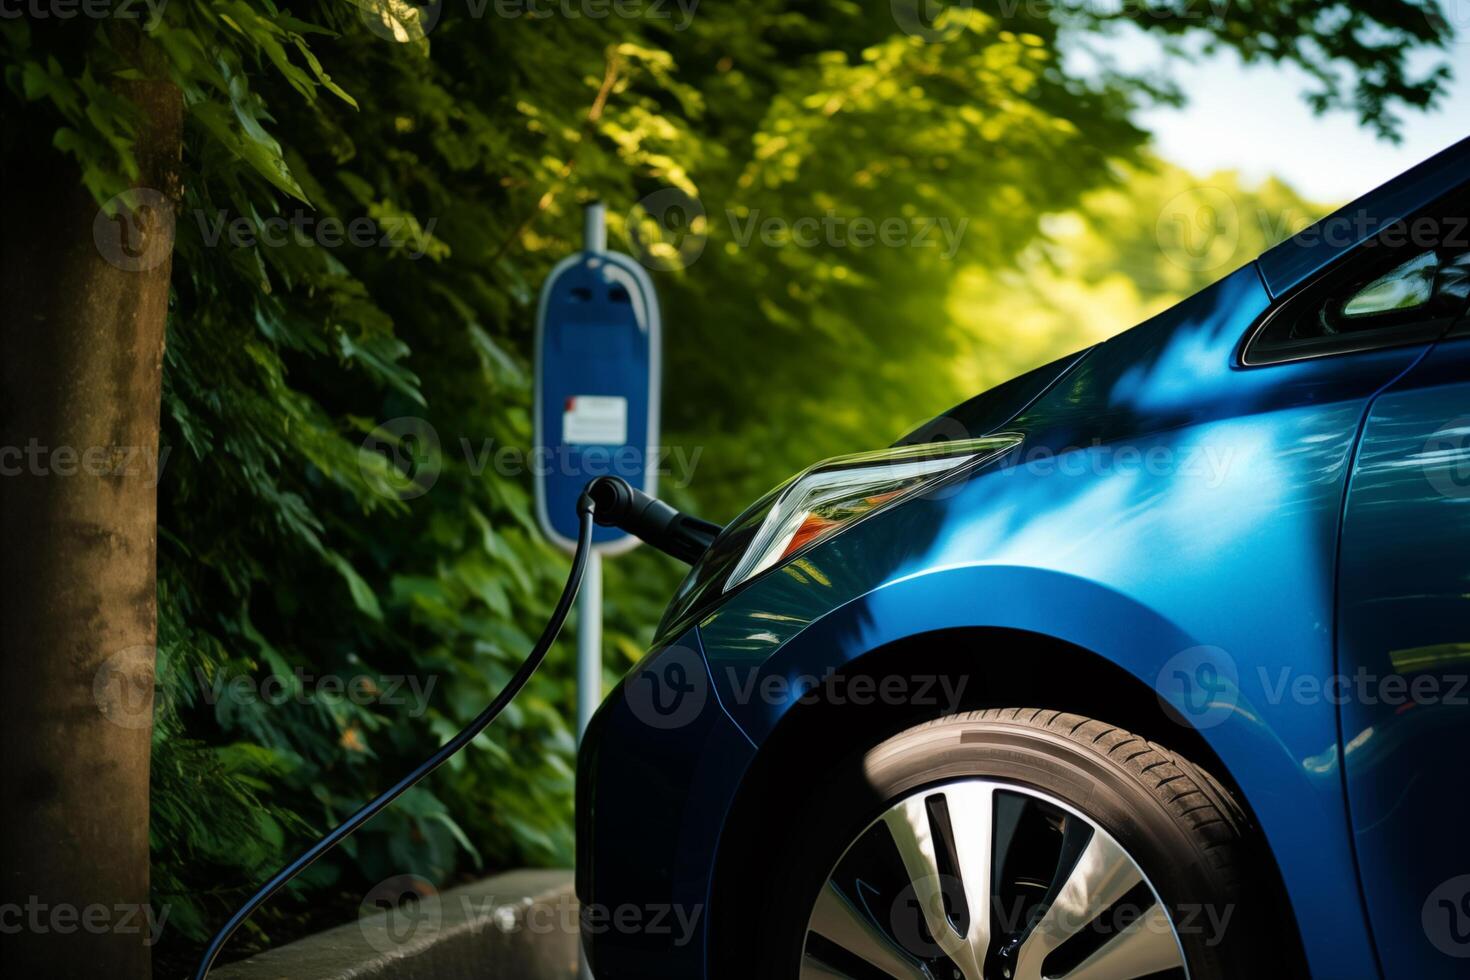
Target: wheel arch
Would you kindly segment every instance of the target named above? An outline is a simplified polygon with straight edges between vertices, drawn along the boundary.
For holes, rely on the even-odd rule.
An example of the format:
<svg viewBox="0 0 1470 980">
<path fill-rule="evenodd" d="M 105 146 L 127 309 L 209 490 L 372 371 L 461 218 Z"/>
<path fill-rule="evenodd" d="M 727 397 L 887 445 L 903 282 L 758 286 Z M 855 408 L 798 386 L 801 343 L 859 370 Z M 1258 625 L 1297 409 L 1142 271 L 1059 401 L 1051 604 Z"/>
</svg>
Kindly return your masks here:
<svg viewBox="0 0 1470 980">
<path fill-rule="evenodd" d="M 967 679 L 954 702 L 940 698 L 933 704 L 905 701 L 858 704 L 813 698 L 794 704 L 765 738 L 739 786 L 722 829 L 711 886 L 709 976 L 719 978 L 718 964 L 729 959 L 725 952 L 740 936 L 718 924 L 739 920 L 720 913 L 726 907 L 759 908 L 760 894 L 751 894 L 736 869 L 753 859 L 771 832 L 770 814 L 781 812 L 780 800 L 810 775 L 812 759 L 837 758 L 868 748 L 911 726 L 951 714 L 975 709 L 1032 706 L 1064 711 L 1103 721 L 1174 749 L 1211 773 L 1236 797 L 1253 828 L 1259 829 L 1249 798 L 1242 790 L 1231 768 L 1199 731 L 1166 709 L 1155 691 L 1139 678 L 1104 656 L 1057 637 L 1016 628 L 971 626 L 929 630 L 891 641 L 849 660 L 833 673 L 846 686 L 859 676 L 877 681 L 897 671 L 910 678 L 928 674 Z M 1292 965 L 1287 975 L 1307 975 L 1299 931 L 1276 860 L 1262 841 L 1260 886 L 1267 901 L 1288 911 L 1282 937 L 1283 959 Z M 980 656 L 977 651 L 1005 649 L 1007 656 Z"/>
</svg>

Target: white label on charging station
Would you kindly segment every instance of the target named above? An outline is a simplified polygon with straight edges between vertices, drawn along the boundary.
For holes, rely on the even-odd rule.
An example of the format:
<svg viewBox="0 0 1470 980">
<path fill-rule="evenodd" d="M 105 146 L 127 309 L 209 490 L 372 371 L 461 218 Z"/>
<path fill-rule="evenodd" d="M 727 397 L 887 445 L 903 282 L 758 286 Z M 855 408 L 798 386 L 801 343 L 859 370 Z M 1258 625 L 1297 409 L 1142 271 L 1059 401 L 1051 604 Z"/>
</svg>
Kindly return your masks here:
<svg viewBox="0 0 1470 980">
<path fill-rule="evenodd" d="M 563 414 L 563 441 L 570 445 L 622 445 L 627 443 L 627 399 L 623 397 L 579 395 L 567 398 Z"/>
</svg>

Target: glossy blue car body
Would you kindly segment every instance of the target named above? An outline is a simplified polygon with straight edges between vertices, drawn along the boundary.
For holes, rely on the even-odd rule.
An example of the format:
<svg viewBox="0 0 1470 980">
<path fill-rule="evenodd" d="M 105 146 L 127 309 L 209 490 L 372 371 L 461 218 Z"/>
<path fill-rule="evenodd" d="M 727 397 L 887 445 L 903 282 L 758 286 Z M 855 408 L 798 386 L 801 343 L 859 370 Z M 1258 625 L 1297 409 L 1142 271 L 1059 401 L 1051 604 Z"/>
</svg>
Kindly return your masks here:
<svg viewBox="0 0 1470 980">
<path fill-rule="evenodd" d="M 656 647 L 607 700 L 590 728 L 579 765 L 579 899 L 597 914 L 584 922 L 584 941 L 597 978 L 711 976 L 722 900 L 718 870 L 738 832 L 748 849 L 757 818 L 730 825 L 770 753 L 800 751 L 781 735 L 803 713 L 800 679 L 845 672 L 896 648 L 919 664 L 928 638 L 984 675 L 1018 635 L 1056 645 L 1056 660 L 1033 654 L 1005 674 L 1069 675 L 1092 664 L 1117 674 L 1116 687 L 1141 690 L 1242 797 L 1267 844 L 1311 976 L 1446 978 L 1470 972 L 1470 877 L 1470 832 L 1470 710 L 1462 680 L 1470 668 L 1470 334 L 1463 320 L 1431 340 L 1248 367 L 1241 352 L 1261 320 L 1392 223 L 1409 217 L 1470 178 L 1470 140 L 1465 140 L 1323 222 L 1334 234 L 1299 235 L 1150 322 L 1028 378 L 947 421 L 977 436 L 1003 429 L 1025 437 L 1017 449 L 945 488 L 880 512 L 704 608 L 665 622 Z M 619 907 L 679 909 L 688 929 L 616 929 L 609 918 Z M 1131 727 L 1142 719 L 1109 717 L 1112 691 L 1073 692 L 1090 715 Z M 1004 688 L 973 692 L 967 706 L 1015 704 Z M 779 834 L 787 813 L 769 813 L 769 834 Z"/>
</svg>

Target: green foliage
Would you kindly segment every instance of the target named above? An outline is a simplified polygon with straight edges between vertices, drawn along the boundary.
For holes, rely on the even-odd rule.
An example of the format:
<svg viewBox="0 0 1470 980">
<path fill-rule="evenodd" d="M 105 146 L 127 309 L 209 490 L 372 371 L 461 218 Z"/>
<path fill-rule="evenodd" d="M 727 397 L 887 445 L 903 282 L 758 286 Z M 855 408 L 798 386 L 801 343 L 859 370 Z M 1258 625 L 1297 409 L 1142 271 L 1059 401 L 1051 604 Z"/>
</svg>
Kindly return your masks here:
<svg viewBox="0 0 1470 980">
<path fill-rule="evenodd" d="M 606 199 L 615 246 L 635 239 L 657 273 L 667 321 L 666 442 L 699 467 L 693 481 L 665 478 L 674 499 L 721 520 L 793 469 L 823 455 L 887 443 L 915 422 L 1011 371 L 1079 345 L 1215 276 L 1160 264 L 1154 220 L 1183 176 L 1165 171 L 1136 196 L 1147 137 L 1129 121 L 1137 107 L 1178 94 L 1110 68 L 1082 78 L 1065 70 L 1061 52 L 1106 20 L 1087 12 L 1046 17 L 950 10 L 926 37 L 903 30 L 888 4 L 775 2 L 642 5 L 639 17 L 498 16 L 496 5 L 446 5 L 437 25 L 402 0 L 205 0 L 169 4 L 154 25 L 4 22 L 7 110 L 40 119 L 100 205 L 136 180 L 136 113 L 111 87 L 116 78 L 169 78 L 184 93 L 186 125 L 162 426 L 169 457 L 160 488 L 159 685 L 153 776 L 154 890 L 171 908 L 169 944 L 202 937 L 255 882 L 468 721 L 512 673 L 550 609 L 567 565 L 534 531 L 528 477 L 495 453 L 530 443 L 529 335 L 536 290 L 554 262 L 577 247 L 580 202 Z M 253 921 L 250 946 L 280 937 L 308 895 L 356 894 L 386 875 L 416 872 L 441 882 L 485 866 L 570 862 L 573 673 L 565 643 L 492 732 Z M 1350 104 L 1368 123 L 1392 131 L 1395 107 L 1432 102 L 1444 77 L 1407 78 L 1408 56 L 1443 40 L 1408 0 L 1373 7 L 1291 0 L 1193 24 L 1188 37 L 1313 70 L 1322 107 Z M 610 676 L 641 652 L 679 570 L 643 551 L 608 565 Z M 671 187 L 699 200 L 682 237 L 654 228 L 634 202 Z M 333 695 L 305 674 L 353 679 L 371 693 L 408 677 L 422 695 L 402 700 Z M 368 223 L 359 243 L 331 243 L 317 232 L 328 222 Z M 1182 19 L 1147 18 L 1143 28 L 1184 39 Z M 1309 208 L 1270 186 L 1241 199 Z M 1089 319 L 1097 296 L 1111 296 L 1112 319 Z M 378 451 L 417 460 L 406 479 Z M 1003 273 L 1018 257 L 1029 278 Z"/>
<path fill-rule="evenodd" d="M 1334 202 L 1308 202 L 1277 180 L 1248 187 L 1232 172 L 1199 177 L 1157 161 L 1124 171 L 1117 187 L 1087 193 L 1076 210 L 1044 218 L 1041 235 L 1006 267 L 969 266 L 957 271 L 948 294 L 948 318 L 974 352 L 952 367 L 964 390 L 980 391 L 1068 352 L 1095 344 L 1166 309 L 1311 224 L 1331 210 Z"/>
</svg>

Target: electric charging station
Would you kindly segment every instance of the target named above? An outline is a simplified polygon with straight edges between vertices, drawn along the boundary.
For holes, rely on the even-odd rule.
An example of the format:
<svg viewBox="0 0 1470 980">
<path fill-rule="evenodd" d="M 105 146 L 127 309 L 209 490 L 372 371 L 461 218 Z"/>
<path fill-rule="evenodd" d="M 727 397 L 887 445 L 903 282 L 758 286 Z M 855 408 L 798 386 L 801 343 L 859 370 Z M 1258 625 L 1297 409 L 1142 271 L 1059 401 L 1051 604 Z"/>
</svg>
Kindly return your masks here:
<svg viewBox="0 0 1470 980">
<path fill-rule="evenodd" d="M 629 550 L 643 539 L 682 561 L 693 561 L 712 541 L 719 527 L 682 514 L 655 498 L 657 469 L 651 456 L 656 447 L 659 420 L 660 328 L 657 299 L 646 272 L 632 257 L 606 251 L 605 211 L 594 202 L 584 210 L 584 250 L 557 265 L 541 291 L 535 331 L 535 504 L 542 531 L 574 555 L 567 582 L 547 624 L 520 667 L 485 709 L 413 770 L 358 809 L 261 885 L 212 937 L 193 976 L 206 980 L 214 961 L 234 933 L 265 901 L 484 731 L 523 688 L 551 648 L 570 611 L 575 594 L 579 613 L 578 662 L 578 741 L 601 698 L 601 555 Z M 579 966 L 581 980 L 591 980 L 585 961 Z"/>
<path fill-rule="evenodd" d="M 657 464 L 652 457 L 658 441 L 661 340 L 659 303 L 646 269 L 629 255 L 607 251 L 604 206 L 596 201 L 584 209 L 584 248 L 556 265 L 540 292 L 535 333 L 534 477 L 536 517 L 547 538 L 570 552 L 575 549 L 578 528 L 576 502 L 588 481 L 598 476 L 617 476 L 653 497 L 657 489 Z M 598 526 L 578 602 L 578 737 L 601 700 L 601 557 L 636 548 L 640 540 L 622 529 Z"/>
<path fill-rule="evenodd" d="M 659 425 L 660 327 L 656 295 L 644 269 L 629 256 L 607 252 L 603 206 L 593 202 L 584 214 L 584 250 L 558 264 L 541 292 L 535 333 L 535 498 L 538 521 L 547 536 L 572 553 L 572 568 L 549 620 L 519 668 L 483 711 L 415 768 L 358 809 L 264 882 L 213 935 L 193 974 L 194 980 L 206 980 L 214 961 L 234 933 L 265 901 L 481 734 L 524 688 L 555 642 L 576 597 L 579 613 L 578 662 L 578 741 L 601 698 L 601 555 L 629 550 L 642 539 L 679 560 L 692 563 L 711 543 L 720 528 L 679 512 L 654 497 L 658 471 L 653 459 Z M 579 965 L 580 980 L 592 980 L 585 961 Z"/>
</svg>

